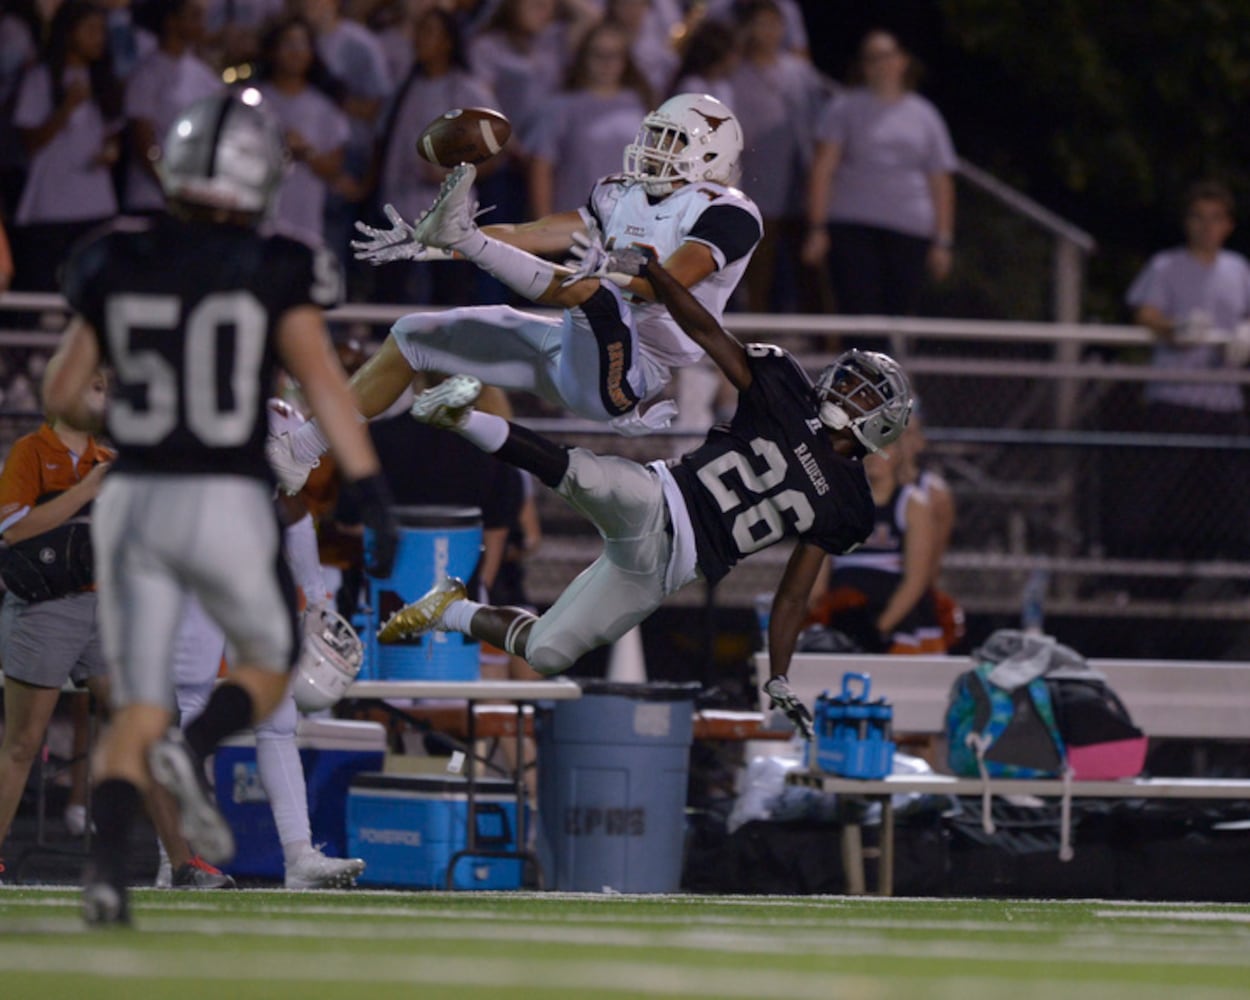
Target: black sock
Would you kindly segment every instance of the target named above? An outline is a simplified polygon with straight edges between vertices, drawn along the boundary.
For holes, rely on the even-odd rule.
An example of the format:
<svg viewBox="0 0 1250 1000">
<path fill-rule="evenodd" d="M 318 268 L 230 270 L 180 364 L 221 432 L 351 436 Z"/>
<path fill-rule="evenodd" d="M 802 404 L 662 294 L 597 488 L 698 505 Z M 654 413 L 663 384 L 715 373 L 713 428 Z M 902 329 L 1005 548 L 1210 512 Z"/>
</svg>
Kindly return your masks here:
<svg viewBox="0 0 1250 1000">
<path fill-rule="evenodd" d="M 565 446 L 557 444 L 529 429 L 510 422 L 508 436 L 500 449 L 494 453 L 495 457 L 534 474 L 539 480 L 552 489 L 556 488 L 567 470 L 569 463 L 569 451 Z"/>
<path fill-rule="evenodd" d="M 140 792 L 134 784 L 124 779 L 112 778 L 100 782 L 92 792 L 92 817 L 97 831 L 92 857 L 100 875 L 112 884 L 124 884 L 130 834 L 134 818 L 140 804 Z"/>
<path fill-rule="evenodd" d="M 203 713 L 190 724 L 185 731 L 185 738 L 192 751 L 202 760 L 211 755 L 221 741 L 233 734 L 252 725 L 253 702 L 250 694 L 238 684 L 227 682 L 216 687 Z"/>
</svg>

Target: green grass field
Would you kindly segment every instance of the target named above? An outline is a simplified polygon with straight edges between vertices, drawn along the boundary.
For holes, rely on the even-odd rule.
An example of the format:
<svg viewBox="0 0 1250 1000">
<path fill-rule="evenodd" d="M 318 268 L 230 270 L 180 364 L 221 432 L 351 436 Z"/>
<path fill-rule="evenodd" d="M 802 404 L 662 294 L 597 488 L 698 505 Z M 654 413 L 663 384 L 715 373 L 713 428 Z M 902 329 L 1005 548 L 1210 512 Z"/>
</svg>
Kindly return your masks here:
<svg viewBox="0 0 1250 1000">
<path fill-rule="evenodd" d="M 215 893 L 138 890 L 133 898 L 136 931 L 87 931 L 80 923 L 74 891 L 23 887 L 0 889 L 0 995 L 7 1000 L 148 1000 L 220 1000 L 445 998 L 634 997 L 711 998 L 781 997 L 787 1000 L 965 998 L 1180 998 L 1194 1000 L 1250 996 L 1250 906 L 969 900 L 885 900 L 833 897 L 590 896 L 518 893 L 295 893 L 263 890 Z"/>
</svg>

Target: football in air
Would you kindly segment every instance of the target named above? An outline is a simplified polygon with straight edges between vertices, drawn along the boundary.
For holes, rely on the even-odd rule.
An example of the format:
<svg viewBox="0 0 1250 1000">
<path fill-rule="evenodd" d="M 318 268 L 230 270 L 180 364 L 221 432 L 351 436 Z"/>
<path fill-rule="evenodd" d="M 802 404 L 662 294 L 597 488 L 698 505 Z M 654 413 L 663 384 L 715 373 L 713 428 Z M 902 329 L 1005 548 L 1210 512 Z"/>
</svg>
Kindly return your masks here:
<svg viewBox="0 0 1250 1000">
<path fill-rule="evenodd" d="M 431 163 L 443 167 L 452 167 L 461 163 L 479 164 L 499 152 L 510 137 L 512 129 L 509 120 L 499 112 L 488 108 L 470 107 L 449 110 L 432 121 L 422 132 L 417 142 L 418 154 Z"/>
</svg>

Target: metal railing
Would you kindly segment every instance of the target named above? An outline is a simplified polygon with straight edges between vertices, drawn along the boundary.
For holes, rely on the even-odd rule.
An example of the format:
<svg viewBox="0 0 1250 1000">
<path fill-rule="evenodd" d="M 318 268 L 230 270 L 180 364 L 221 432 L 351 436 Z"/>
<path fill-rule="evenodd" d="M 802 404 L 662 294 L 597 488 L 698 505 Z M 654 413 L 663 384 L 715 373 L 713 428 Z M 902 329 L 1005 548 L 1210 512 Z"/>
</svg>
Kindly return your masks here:
<svg viewBox="0 0 1250 1000">
<path fill-rule="evenodd" d="M 1088 349 L 1139 351 L 1153 342 L 1142 327 L 903 318 L 730 314 L 726 325 L 741 338 L 775 341 L 790 347 L 813 372 L 830 358 L 808 346 L 834 333 L 879 339 L 906 366 L 923 399 L 931 453 L 952 483 L 961 514 L 945 570 L 948 581 L 970 610 L 1010 611 L 1030 571 L 1049 572 L 1053 604 L 1072 613 L 1227 618 L 1245 613 L 1245 602 L 1211 599 L 1186 605 L 1127 599 L 1122 592 L 1138 579 L 1229 581 L 1250 578 L 1250 563 L 1231 560 L 1157 558 L 1148 553 L 1109 552 L 1091 506 L 1108 492 L 1106 466 L 1112 457 L 1138 456 L 1166 478 L 1168 465 L 1199 448 L 1250 461 L 1250 441 L 1231 434 L 1184 438 L 1161 429 L 1107 426 L 1107 400 L 1152 380 L 1250 384 L 1248 370 L 1160 371 L 1143 365 L 1086 356 Z M 535 600 L 550 600 L 597 551 L 597 537 L 552 496 L 542 501 L 550 538 L 530 568 Z M 700 441 L 706 426 L 682 427 L 644 439 L 621 439 L 601 424 L 561 417 L 526 419 L 527 424 L 561 439 L 646 460 L 675 455 Z M 4 321 L 16 312 L 64 318 L 64 304 L 57 296 L 0 296 L 0 347 L 52 349 L 59 335 L 49 328 L 17 329 Z M 716 599 L 723 604 L 748 605 L 752 594 L 775 583 L 787 553 L 773 549 L 744 562 L 722 583 Z M 330 313 L 332 323 L 371 324 L 379 334 L 405 310 L 401 307 L 351 304 Z M 1210 505 L 1212 519 L 1236 515 L 1237 497 L 1204 497 L 1196 490 L 1196 502 Z M 1059 420 L 1056 399 L 1072 398 L 1070 420 Z M 697 588 L 675 600 L 693 605 L 703 599 Z"/>
</svg>

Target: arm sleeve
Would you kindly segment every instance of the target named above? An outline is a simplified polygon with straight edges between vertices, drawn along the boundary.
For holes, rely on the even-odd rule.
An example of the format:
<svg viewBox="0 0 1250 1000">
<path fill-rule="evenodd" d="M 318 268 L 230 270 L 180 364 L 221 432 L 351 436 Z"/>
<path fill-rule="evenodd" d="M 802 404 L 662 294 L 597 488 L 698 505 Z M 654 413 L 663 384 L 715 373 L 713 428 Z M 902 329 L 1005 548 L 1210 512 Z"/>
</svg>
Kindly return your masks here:
<svg viewBox="0 0 1250 1000">
<path fill-rule="evenodd" d="M 295 581 L 304 594 L 306 604 L 309 608 L 325 604 L 328 599 L 327 590 L 321 571 L 315 530 L 311 515 L 306 515 L 285 528 L 284 537 L 287 559 Z"/>
</svg>

